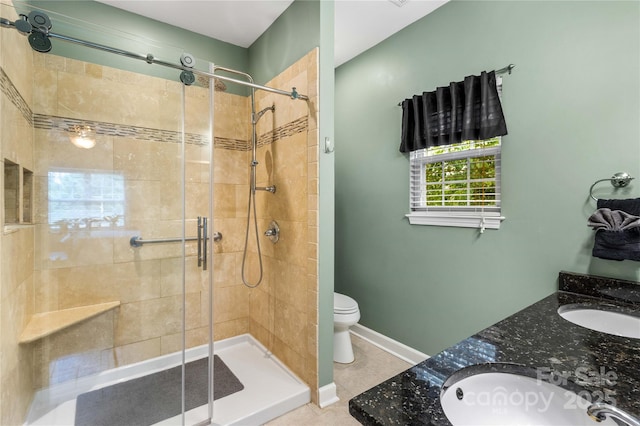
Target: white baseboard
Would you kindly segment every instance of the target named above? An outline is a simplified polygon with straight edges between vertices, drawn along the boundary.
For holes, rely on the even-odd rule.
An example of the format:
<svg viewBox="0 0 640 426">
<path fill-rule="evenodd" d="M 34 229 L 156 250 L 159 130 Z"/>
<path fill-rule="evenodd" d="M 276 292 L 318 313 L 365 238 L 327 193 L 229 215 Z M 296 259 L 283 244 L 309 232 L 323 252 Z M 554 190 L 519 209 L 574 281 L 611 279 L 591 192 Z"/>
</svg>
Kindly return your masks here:
<svg viewBox="0 0 640 426">
<path fill-rule="evenodd" d="M 413 365 L 417 364 L 429 358 L 429 356 L 421 352 L 406 345 L 379 333 L 360 324 L 356 324 L 350 328 L 350 332 L 397 357 Z"/>
<path fill-rule="evenodd" d="M 337 396 L 337 388 L 334 382 L 330 383 L 330 384 L 323 386 L 319 388 L 318 402 L 319 408 L 324 408 L 339 401 L 339 399 Z"/>
</svg>

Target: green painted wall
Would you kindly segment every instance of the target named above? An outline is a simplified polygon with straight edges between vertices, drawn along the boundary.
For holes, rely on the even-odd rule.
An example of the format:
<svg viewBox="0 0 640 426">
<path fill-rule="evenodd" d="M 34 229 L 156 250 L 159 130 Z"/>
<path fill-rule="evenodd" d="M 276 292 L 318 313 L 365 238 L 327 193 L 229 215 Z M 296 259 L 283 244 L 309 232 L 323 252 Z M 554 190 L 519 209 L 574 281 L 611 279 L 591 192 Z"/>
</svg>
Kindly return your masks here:
<svg viewBox="0 0 640 426">
<path fill-rule="evenodd" d="M 334 2 L 325 0 L 321 2 L 320 15 L 320 36 L 321 40 L 320 57 L 319 125 L 320 133 L 319 182 L 319 326 L 318 334 L 319 362 L 319 387 L 333 383 L 333 300 L 335 267 L 334 263 L 335 249 L 335 153 L 325 153 L 323 148 L 325 139 L 335 140 L 334 131 L 335 83 L 334 66 Z"/>
<path fill-rule="evenodd" d="M 587 197 L 591 183 L 621 170 L 640 178 L 640 3 L 623 1 L 517 2 L 491 1 L 452 1 L 336 70 L 336 290 L 354 297 L 360 305 L 362 324 L 431 355 L 557 290 L 557 272 L 561 270 L 639 280 L 640 262 L 603 260 L 590 256 L 594 233 L 585 225 L 596 204 Z M 498 69 L 510 63 L 517 64 L 512 75 L 504 77 L 504 107 L 509 133 L 503 140 L 503 212 L 506 218 L 500 230 L 487 230 L 483 235 L 472 229 L 410 225 L 404 216 L 408 211 L 408 157 L 398 152 L 402 110 L 397 105 L 402 99 L 485 70 Z M 640 197 L 640 179 L 618 196 Z M 604 185 L 601 194 L 610 190 Z"/>
<path fill-rule="evenodd" d="M 264 84 L 294 63 L 314 48 L 320 45 L 320 0 L 295 0 L 283 13 L 249 48 L 249 72 L 257 84 Z M 291 88 L 280 88 L 288 91 Z"/>
<path fill-rule="evenodd" d="M 169 62 L 179 64 L 180 56 L 185 51 L 195 56 L 198 60 L 196 68 L 208 71 L 208 60 L 226 67 L 246 71 L 248 67 L 248 49 L 201 35 L 94 1 L 84 0 L 77 1 L 43 0 L 15 0 L 14 4 L 18 10 L 31 10 L 35 8 L 47 12 L 53 23 L 52 32 L 90 41 L 145 55 L 150 52 L 154 57 Z M 57 40 L 52 40 L 53 45 L 52 54 L 63 56 L 168 79 L 179 80 L 180 71 L 167 68 L 128 58 Z M 246 88 L 228 82 L 228 93 L 247 94 Z"/>
</svg>

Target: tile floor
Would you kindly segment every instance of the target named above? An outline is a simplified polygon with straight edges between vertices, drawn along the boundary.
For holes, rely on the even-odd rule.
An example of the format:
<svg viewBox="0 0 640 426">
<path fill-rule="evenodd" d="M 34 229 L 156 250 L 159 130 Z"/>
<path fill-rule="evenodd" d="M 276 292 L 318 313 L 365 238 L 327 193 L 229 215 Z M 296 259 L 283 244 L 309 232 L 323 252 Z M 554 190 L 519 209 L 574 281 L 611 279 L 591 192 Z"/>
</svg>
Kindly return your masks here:
<svg viewBox="0 0 640 426">
<path fill-rule="evenodd" d="M 338 426 L 361 425 L 348 412 L 348 403 L 351 398 L 397 374 L 409 368 L 410 364 L 384 351 L 372 344 L 358 337 L 351 335 L 356 360 L 350 364 L 342 364 L 334 363 L 334 381 L 337 387 L 337 391 L 340 401 L 322 409 L 311 403 L 305 405 L 266 424 L 268 426 L 311 426 L 315 425 Z"/>
</svg>

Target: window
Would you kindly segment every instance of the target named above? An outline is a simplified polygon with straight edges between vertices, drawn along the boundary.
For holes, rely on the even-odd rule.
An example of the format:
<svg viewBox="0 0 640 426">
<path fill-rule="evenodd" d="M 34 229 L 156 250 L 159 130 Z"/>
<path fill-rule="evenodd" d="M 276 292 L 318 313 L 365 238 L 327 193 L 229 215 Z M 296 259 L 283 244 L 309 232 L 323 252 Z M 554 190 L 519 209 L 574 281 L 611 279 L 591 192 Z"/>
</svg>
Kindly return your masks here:
<svg viewBox="0 0 640 426">
<path fill-rule="evenodd" d="M 481 233 L 486 229 L 499 229 L 501 221 L 505 219 L 501 214 L 501 136 L 484 140 L 469 140 L 449 145 L 435 146 L 410 152 L 410 213 L 406 215 L 412 224 L 479 228 Z M 502 79 L 498 76 L 495 80 L 496 97 L 502 98 Z"/>
<path fill-rule="evenodd" d="M 50 225 L 79 229 L 111 227 L 124 226 L 125 193 L 124 188 L 124 177 L 120 174 L 105 172 L 60 170 L 48 172 L 48 220 Z"/>
<path fill-rule="evenodd" d="M 501 137 L 480 141 L 467 141 L 455 144 L 412 151 L 410 155 L 410 205 L 411 213 L 407 215 L 411 224 L 469 227 L 476 227 L 482 231 L 486 228 L 498 229 L 502 219 L 500 206 L 501 202 L 500 193 Z"/>
</svg>

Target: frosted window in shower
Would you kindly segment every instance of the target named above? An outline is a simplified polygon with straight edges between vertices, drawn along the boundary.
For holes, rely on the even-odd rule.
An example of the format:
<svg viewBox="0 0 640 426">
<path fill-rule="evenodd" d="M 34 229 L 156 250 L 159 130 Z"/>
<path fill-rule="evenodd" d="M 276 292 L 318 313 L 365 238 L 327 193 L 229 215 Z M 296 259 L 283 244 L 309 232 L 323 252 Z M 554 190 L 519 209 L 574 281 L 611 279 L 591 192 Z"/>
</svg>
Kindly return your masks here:
<svg viewBox="0 0 640 426">
<path fill-rule="evenodd" d="M 124 178 L 121 174 L 99 171 L 66 170 L 48 172 L 48 221 L 50 225 L 79 229 L 124 226 L 125 196 Z"/>
</svg>

